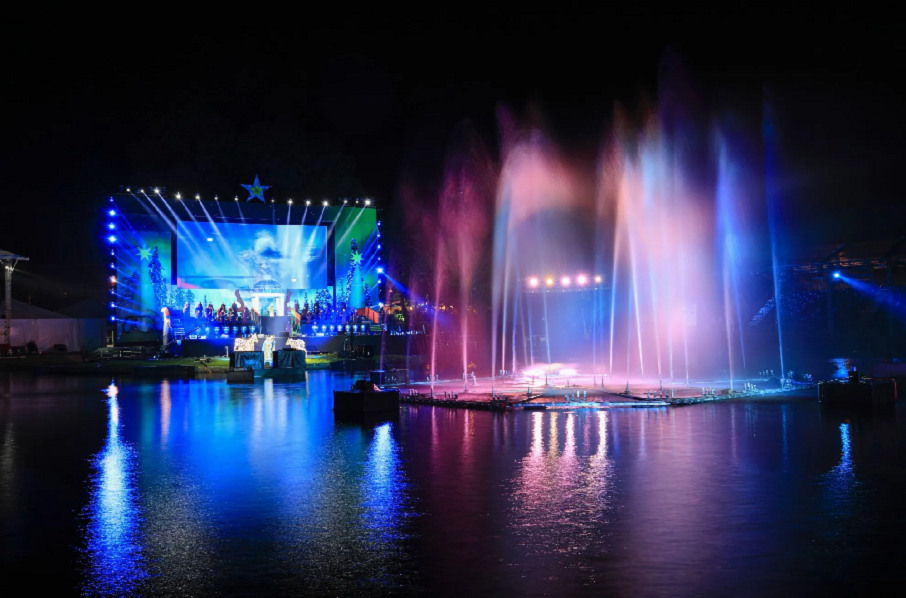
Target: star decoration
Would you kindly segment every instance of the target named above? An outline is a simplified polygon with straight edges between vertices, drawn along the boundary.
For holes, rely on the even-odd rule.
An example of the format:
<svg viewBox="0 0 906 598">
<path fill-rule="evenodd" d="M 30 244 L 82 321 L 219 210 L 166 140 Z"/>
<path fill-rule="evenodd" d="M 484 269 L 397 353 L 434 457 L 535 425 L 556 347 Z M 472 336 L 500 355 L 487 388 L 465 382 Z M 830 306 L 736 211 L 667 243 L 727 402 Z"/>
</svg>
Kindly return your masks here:
<svg viewBox="0 0 906 598">
<path fill-rule="evenodd" d="M 141 247 L 143 248 L 139 248 L 138 253 L 140 257 L 141 261 L 150 260 L 151 254 L 151 249 L 146 246 Z"/>
<path fill-rule="evenodd" d="M 264 186 L 259 183 L 258 175 L 256 175 L 254 182 L 252 185 L 241 184 L 242 187 L 249 191 L 249 196 L 246 201 L 249 201 L 256 198 L 260 199 L 263 203 L 265 200 L 263 193 L 264 191 L 270 188 L 270 186 Z"/>
</svg>

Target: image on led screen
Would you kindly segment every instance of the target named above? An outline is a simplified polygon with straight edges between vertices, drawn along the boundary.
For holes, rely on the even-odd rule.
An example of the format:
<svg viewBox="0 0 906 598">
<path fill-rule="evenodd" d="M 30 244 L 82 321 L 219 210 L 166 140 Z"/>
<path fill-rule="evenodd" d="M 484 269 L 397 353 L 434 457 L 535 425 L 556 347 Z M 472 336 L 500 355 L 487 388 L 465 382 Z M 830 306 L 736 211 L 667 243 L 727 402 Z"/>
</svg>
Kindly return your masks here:
<svg viewBox="0 0 906 598">
<path fill-rule="evenodd" d="M 218 224 L 215 231 L 208 226 L 202 228 L 194 223 L 181 222 L 176 247 L 176 275 L 178 287 L 194 289 L 300 289 L 323 288 L 327 286 L 327 238 L 325 226 L 305 225 L 271 225 L 232 223 Z"/>
</svg>

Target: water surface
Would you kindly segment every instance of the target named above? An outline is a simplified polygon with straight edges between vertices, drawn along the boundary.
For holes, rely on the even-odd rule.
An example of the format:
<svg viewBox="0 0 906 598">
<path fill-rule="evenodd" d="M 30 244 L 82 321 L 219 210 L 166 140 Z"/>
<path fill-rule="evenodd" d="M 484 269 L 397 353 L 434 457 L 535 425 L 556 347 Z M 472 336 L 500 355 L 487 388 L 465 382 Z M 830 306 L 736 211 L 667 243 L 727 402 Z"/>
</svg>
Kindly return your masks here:
<svg viewBox="0 0 906 598">
<path fill-rule="evenodd" d="M 364 423 L 336 422 L 332 410 L 332 389 L 352 386 L 350 375 L 311 371 L 306 382 L 229 385 L 219 380 L 145 382 L 116 380 L 116 393 L 109 392 L 110 379 L 0 374 L 0 562 L 5 582 L 56 595 L 123 596 L 362 595 L 815 596 L 872 594 L 903 583 L 906 471 L 902 405 L 889 412 L 828 412 L 810 395 L 661 408 L 498 413 L 404 405 L 396 419 Z"/>
</svg>

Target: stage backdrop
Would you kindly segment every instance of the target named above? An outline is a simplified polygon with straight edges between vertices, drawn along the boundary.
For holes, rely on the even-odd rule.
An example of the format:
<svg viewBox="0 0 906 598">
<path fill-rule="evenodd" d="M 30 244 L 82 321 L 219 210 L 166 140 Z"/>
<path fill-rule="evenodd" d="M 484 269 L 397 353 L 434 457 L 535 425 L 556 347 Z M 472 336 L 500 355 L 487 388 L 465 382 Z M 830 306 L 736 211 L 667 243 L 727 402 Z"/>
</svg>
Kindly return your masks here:
<svg viewBox="0 0 906 598">
<path fill-rule="evenodd" d="M 265 316 L 290 316 L 294 309 L 321 322 L 336 322 L 355 314 L 355 310 L 377 304 L 381 240 L 375 209 L 363 205 L 294 207 L 286 202 L 273 203 L 178 199 L 162 191 L 159 195 L 137 190 L 113 195 L 106 206 L 108 235 L 105 239 L 111 265 L 110 288 L 111 319 L 115 322 L 117 343 L 160 343 L 163 329 L 164 307 L 169 314 L 172 333 L 196 331 L 209 305 L 215 313 L 220 307 L 246 307 Z"/>
</svg>

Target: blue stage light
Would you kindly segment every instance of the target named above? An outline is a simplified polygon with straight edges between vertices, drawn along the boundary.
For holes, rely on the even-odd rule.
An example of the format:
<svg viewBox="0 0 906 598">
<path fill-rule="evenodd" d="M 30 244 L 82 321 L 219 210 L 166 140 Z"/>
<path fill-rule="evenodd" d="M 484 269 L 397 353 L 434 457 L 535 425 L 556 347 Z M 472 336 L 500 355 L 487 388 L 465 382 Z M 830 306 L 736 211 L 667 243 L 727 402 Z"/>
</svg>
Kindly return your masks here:
<svg viewBox="0 0 906 598">
<path fill-rule="evenodd" d="M 109 265 L 109 266 L 111 269 L 115 269 L 115 263 L 111 262 Z"/>
<path fill-rule="evenodd" d="M 384 271 L 382 267 L 378 267 L 376 270 L 378 274 L 383 274 Z"/>
<path fill-rule="evenodd" d="M 116 211 L 112 209 L 108 211 L 108 215 L 112 217 L 116 215 Z"/>
<path fill-rule="evenodd" d="M 110 321 L 113 322 L 116 320 L 116 317 L 112 315 L 111 317 L 110 315 Z"/>
<path fill-rule="evenodd" d="M 116 306 L 115 302 L 110 302 L 109 306 L 111 307 L 109 308 L 114 308 L 114 310 Z"/>
<path fill-rule="evenodd" d="M 108 223 L 108 229 L 113 230 L 117 227 L 116 226 L 115 224 L 111 222 L 112 223 Z"/>
<path fill-rule="evenodd" d="M 834 271 L 832 274 L 833 278 L 839 278 L 841 277 L 841 273 L 838 271 Z"/>
<path fill-rule="evenodd" d="M 108 237 L 108 241 L 111 243 L 115 243 L 117 239 L 116 238 L 116 237 L 112 235 Z"/>
</svg>

